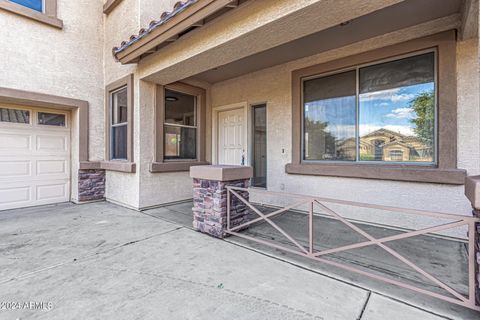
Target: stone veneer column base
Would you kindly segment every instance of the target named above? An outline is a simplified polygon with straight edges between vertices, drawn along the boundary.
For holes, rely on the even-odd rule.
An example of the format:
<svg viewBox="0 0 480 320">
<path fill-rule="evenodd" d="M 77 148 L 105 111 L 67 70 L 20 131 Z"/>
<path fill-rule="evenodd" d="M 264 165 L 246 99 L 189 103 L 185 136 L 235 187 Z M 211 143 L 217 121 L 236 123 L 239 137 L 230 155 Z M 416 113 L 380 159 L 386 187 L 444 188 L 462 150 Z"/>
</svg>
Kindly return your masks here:
<svg viewBox="0 0 480 320">
<path fill-rule="evenodd" d="M 78 199 L 80 202 L 84 201 L 88 201 L 103 200 L 105 196 L 105 170 L 97 169 L 80 169 L 78 175 L 79 173 L 78 192 Z"/>
<path fill-rule="evenodd" d="M 226 235 L 225 231 L 227 227 L 227 191 L 226 186 L 232 186 L 244 188 L 249 188 L 249 179 L 245 179 L 229 181 L 218 181 L 193 178 L 193 226 L 195 230 L 211 235 L 218 238 L 224 238 Z M 235 197 L 231 195 L 230 227 L 234 227 L 248 221 L 248 211 L 246 205 Z M 239 192 L 248 201 L 248 192 Z"/>
</svg>

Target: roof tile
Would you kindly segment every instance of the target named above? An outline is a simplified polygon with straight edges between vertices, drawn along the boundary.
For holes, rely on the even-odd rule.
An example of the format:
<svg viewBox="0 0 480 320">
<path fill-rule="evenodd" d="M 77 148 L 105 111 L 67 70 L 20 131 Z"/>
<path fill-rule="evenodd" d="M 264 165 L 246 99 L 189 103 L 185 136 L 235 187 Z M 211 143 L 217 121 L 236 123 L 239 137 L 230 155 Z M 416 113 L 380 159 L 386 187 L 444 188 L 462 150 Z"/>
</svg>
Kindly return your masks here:
<svg viewBox="0 0 480 320">
<path fill-rule="evenodd" d="M 122 41 L 119 47 L 114 47 L 112 51 L 115 57 L 120 53 L 127 49 L 127 48 L 146 36 L 159 27 L 167 22 L 172 18 L 199 0 L 187 0 L 183 2 L 179 1 L 173 6 L 173 11 L 169 12 L 163 12 L 158 20 L 152 20 L 147 28 L 143 28 L 139 30 L 138 34 L 131 36 L 128 41 Z"/>
</svg>

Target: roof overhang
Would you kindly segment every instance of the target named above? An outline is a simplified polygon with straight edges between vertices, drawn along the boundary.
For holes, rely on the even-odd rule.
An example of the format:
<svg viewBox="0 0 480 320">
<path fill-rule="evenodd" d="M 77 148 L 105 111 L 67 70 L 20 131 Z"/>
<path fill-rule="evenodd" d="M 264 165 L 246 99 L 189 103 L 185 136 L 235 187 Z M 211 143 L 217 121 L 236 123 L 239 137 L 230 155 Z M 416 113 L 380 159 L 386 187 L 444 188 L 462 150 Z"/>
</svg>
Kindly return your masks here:
<svg viewBox="0 0 480 320">
<path fill-rule="evenodd" d="M 235 8 L 246 0 L 188 0 L 176 4 L 172 12 L 165 12 L 158 21 L 152 21 L 149 27 L 140 30 L 138 35 L 134 35 L 127 41 L 122 42 L 121 46 L 113 49 L 113 54 L 116 59 L 123 64 L 135 63 L 144 57 L 157 51 L 167 45 L 177 40 L 182 36 L 191 31 L 202 26 L 206 23 Z"/>
</svg>

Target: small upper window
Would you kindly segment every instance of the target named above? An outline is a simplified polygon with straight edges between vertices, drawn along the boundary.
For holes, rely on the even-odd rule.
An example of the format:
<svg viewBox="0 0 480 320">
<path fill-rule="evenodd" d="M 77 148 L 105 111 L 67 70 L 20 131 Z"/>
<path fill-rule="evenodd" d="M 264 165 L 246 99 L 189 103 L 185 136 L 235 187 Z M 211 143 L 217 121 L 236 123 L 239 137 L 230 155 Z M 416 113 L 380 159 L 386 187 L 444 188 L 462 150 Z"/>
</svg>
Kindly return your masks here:
<svg viewBox="0 0 480 320">
<path fill-rule="evenodd" d="M 42 12 L 44 11 L 44 1 L 42 0 L 10 0 L 10 1 L 24 6 L 37 11 Z"/>
<path fill-rule="evenodd" d="M 38 115 L 38 124 L 42 125 L 59 126 L 64 127 L 65 125 L 65 115 L 63 114 L 55 114 L 51 113 L 39 112 Z"/>
<path fill-rule="evenodd" d="M 26 110 L 15 109 L 5 108 L 0 108 L 0 122 L 21 123 L 25 124 L 29 124 L 30 122 L 30 111 Z"/>
</svg>

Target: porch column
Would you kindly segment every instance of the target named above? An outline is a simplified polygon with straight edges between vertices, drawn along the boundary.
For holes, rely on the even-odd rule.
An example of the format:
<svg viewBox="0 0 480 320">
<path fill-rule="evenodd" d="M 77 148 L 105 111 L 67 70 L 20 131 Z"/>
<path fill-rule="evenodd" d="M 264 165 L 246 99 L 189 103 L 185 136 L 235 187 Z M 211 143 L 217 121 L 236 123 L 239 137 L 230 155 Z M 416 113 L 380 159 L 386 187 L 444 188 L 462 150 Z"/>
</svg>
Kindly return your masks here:
<svg viewBox="0 0 480 320">
<path fill-rule="evenodd" d="M 473 210 L 472 211 L 473 215 L 480 218 L 480 176 L 471 176 L 466 178 L 465 187 L 465 194 L 470 201 L 472 205 Z M 475 267 L 476 291 L 476 304 L 480 307 L 480 223 L 476 223 L 475 228 L 475 251 L 476 263 Z"/>
<path fill-rule="evenodd" d="M 207 166 L 192 166 L 190 169 L 190 175 L 193 179 L 193 226 L 195 230 L 205 233 L 218 238 L 222 238 L 226 236 L 225 232 L 227 225 L 227 186 L 233 186 L 237 187 L 248 188 L 253 172 L 253 167 L 225 165 L 211 165 Z M 248 211 L 246 205 L 235 197 L 231 197 L 230 227 L 234 227 L 247 221 L 248 217 Z M 239 192 L 247 200 L 248 200 L 248 192 Z"/>
</svg>

